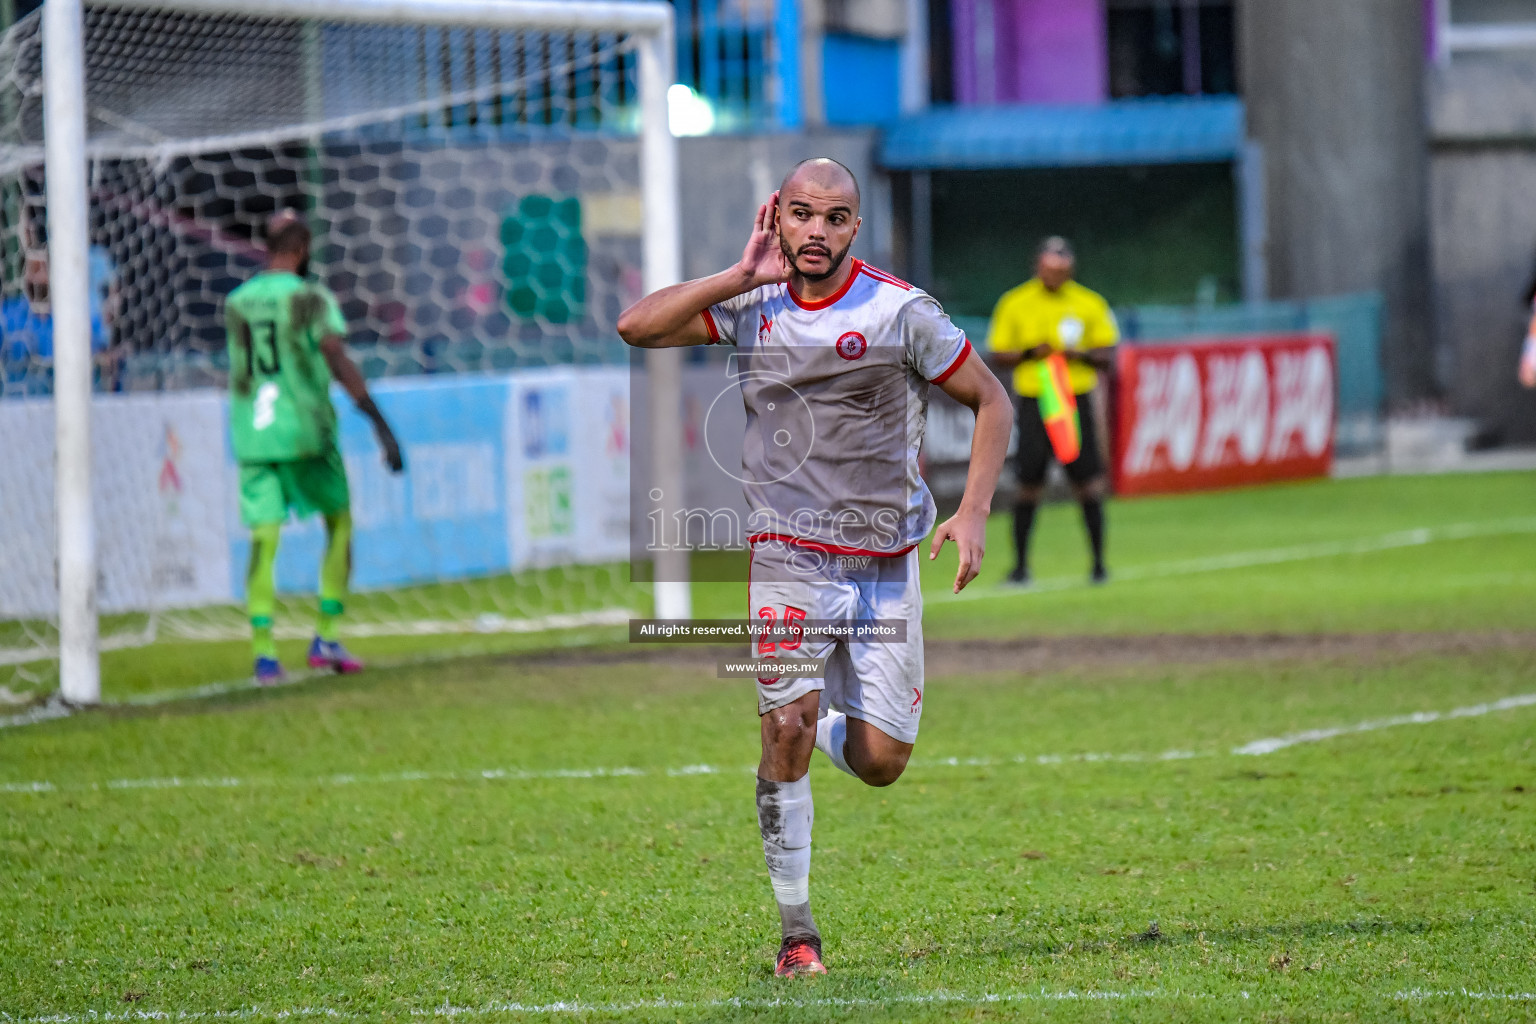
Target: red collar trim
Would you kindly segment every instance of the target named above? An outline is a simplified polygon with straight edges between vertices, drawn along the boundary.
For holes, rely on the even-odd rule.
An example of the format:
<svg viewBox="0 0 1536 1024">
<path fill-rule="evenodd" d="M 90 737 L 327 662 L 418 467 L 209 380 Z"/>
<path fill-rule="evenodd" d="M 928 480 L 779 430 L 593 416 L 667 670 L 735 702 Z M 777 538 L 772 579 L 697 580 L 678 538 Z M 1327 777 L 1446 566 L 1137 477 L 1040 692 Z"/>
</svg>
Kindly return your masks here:
<svg viewBox="0 0 1536 1024">
<path fill-rule="evenodd" d="M 801 308 L 808 311 L 817 311 L 831 306 L 845 296 L 859 276 L 864 266 L 862 261 L 856 258 L 852 262 L 850 274 L 845 282 L 834 294 L 823 299 L 809 302 L 802 299 L 794 290 L 792 286 L 786 285 L 787 291 L 794 302 Z"/>
</svg>

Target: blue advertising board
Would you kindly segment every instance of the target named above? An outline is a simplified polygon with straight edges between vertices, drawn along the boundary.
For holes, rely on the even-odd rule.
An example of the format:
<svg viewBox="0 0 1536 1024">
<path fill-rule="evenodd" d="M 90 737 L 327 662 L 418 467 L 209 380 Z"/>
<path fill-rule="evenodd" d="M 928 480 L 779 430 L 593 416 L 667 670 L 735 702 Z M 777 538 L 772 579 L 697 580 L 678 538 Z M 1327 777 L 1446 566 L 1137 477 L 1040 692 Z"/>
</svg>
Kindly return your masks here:
<svg viewBox="0 0 1536 1024">
<path fill-rule="evenodd" d="M 341 445 L 350 483 L 354 521 L 353 587 L 363 589 L 469 578 L 507 571 L 512 561 L 509 553 L 505 438 L 510 382 L 509 377 L 457 377 L 379 382 L 372 393 L 401 442 L 407 471 L 395 476 L 384 465 L 370 424 L 338 389 L 332 394 L 340 415 Z M 323 523 L 316 517 L 286 525 L 277 561 L 277 588 L 284 592 L 314 592 L 324 545 Z M 242 599 L 249 540 L 236 515 L 230 529 L 230 552 L 237 599 Z"/>
</svg>

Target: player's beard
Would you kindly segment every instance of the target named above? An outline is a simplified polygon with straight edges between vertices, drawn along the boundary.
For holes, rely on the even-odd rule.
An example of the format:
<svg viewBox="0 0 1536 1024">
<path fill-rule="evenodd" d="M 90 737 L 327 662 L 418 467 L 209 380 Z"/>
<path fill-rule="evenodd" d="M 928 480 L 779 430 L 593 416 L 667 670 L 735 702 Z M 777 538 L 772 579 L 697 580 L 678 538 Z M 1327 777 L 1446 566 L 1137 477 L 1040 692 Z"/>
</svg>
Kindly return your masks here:
<svg viewBox="0 0 1536 1024">
<path fill-rule="evenodd" d="M 302 278 L 309 278 L 311 256 L 307 252 L 298 265 L 295 271 L 298 276 Z"/>
<path fill-rule="evenodd" d="M 832 276 L 836 273 L 847 256 L 851 246 L 851 242 L 840 251 L 831 255 L 828 264 L 829 268 L 824 272 L 819 274 L 809 274 L 800 270 L 797 262 L 798 256 L 811 246 L 802 246 L 800 250 L 791 250 L 787 240 L 781 236 L 781 251 L 784 257 L 794 271 L 806 280 L 814 282 L 824 280 Z M 824 245 L 816 248 L 827 249 Z"/>
</svg>

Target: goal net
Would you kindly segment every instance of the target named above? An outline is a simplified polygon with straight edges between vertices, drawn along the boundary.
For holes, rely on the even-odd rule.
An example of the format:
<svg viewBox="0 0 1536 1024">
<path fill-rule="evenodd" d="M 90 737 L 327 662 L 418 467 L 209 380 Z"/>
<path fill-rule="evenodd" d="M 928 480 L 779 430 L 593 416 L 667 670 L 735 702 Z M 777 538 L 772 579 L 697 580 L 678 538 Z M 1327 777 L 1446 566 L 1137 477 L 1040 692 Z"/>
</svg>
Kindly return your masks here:
<svg viewBox="0 0 1536 1024">
<path fill-rule="evenodd" d="M 386 656 L 436 652 L 530 631 L 620 623 L 648 598 L 628 569 L 629 361 L 614 328 L 619 311 L 640 294 L 645 211 L 637 57 L 641 36 L 587 18 L 575 24 L 527 26 L 442 24 L 219 13 L 182 3 L 86 4 L 84 18 L 93 376 L 92 465 L 104 678 L 229 673 L 244 664 L 246 533 L 238 518 L 236 469 L 228 446 L 223 298 L 262 266 L 261 227 L 276 209 L 300 210 L 315 233 L 311 274 L 339 296 L 352 350 L 403 445 L 408 471 L 395 477 L 384 467 L 366 422 L 336 393 L 355 522 L 353 585 L 342 636 L 369 637 Z M 0 40 L 0 538 L 0 682 L 13 692 L 45 690 L 56 682 L 57 624 L 51 335 L 40 18 L 31 15 Z M 316 518 L 286 526 L 278 561 L 278 636 L 300 641 L 311 633 L 323 530 Z"/>
</svg>

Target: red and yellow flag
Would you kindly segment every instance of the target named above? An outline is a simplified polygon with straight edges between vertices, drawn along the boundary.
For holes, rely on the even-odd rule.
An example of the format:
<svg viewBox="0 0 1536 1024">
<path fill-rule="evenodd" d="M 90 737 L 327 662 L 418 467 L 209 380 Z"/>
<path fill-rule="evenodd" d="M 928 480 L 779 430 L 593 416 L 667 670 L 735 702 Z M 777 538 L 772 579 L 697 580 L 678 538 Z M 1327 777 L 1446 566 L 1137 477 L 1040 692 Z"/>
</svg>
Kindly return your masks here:
<svg viewBox="0 0 1536 1024">
<path fill-rule="evenodd" d="M 1076 398 L 1070 385 L 1066 360 L 1062 353 L 1054 353 L 1039 362 L 1041 384 L 1038 402 L 1041 415 L 1056 458 L 1063 465 L 1076 461 L 1081 452 L 1081 433 Z"/>
</svg>

